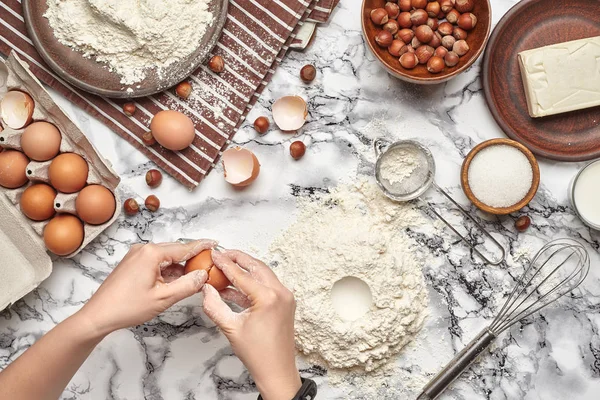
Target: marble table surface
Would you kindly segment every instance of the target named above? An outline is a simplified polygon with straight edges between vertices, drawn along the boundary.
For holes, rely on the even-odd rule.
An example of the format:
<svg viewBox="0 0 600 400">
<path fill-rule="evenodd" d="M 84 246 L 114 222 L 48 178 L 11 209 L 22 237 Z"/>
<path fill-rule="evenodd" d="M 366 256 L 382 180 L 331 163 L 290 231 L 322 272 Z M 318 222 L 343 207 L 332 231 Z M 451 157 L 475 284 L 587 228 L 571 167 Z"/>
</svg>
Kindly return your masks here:
<svg viewBox="0 0 600 400">
<path fill-rule="evenodd" d="M 181 237 L 214 237 L 227 247 L 244 249 L 266 258 L 269 243 L 294 220 L 295 198 L 305 192 L 301 188 L 326 188 L 361 174 L 371 174 L 373 166 L 372 141 L 378 137 L 419 139 L 431 148 L 438 166 L 436 180 L 464 205 L 470 207 L 460 188 L 459 173 L 462 160 L 472 147 L 483 140 L 504 136 L 486 107 L 479 76 L 481 63 L 446 84 L 423 88 L 406 84 L 387 75 L 366 48 L 359 28 L 360 1 L 342 1 L 329 24 L 319 28 L 317 39 L 306 52 L 289 54 L 248 119 L 269 113 L 271 103 L 281 95 L 300 94 L 309 100 L 310 120 L 297 136 L 307 144 L 307 155 L 294 163 L 287 150 L 294 137 L 274 131 L 261 138 L 245 123 L 234 141 L 253 150 L 262 162 L 261 177 L 245 191 L 235 191 L 224 182 L 220 166 L 192 193 L 168 177 L 157 191 L 147 188 L 143 176 L 152 163 L 103 125 L 55 94 L 56 98 L 122 177 L 120 196 L 143 199 L 152 192 L 161 199 L 162 208 L 156 215 L 145 211 L 133 218 L 122 217 L 74 259 L 56 259 L 52 275 L 37 289 L 0 314 L 0 368 L 6 366 L 48 330 L 80 308 L 134 243 L 171 241 Z M 508 265 L 520 264 L 550 238 L 575 237 L 588 245 L 592 258 L 591 274 L 578 293 L 512 327 L 441 399 L 597 399 L 600 392 L 600 265 L 598 251 L 600 236 L 580 223 L 567 199 L 567 185 L 583 163 L 560 163 L 540 159 L 541 186 L 534 200 L 522 211 L 533 218 L 533 226 L 524 233 L 516 233 L 513 216 L 496 219 L 476 212 L 509 252 Z M 151 322 L 133 329 L 118 331 L 103 340 L 65 390 L 63 399 L 168 399 L 253 399 L 257 396 L 251 378 L 233 354 L 225 338 L 203 314 L 200 294 L 179 304 Z M 430 227 L 412 237 L 433 255 L 435 262 L 423 270 L 430 294 L 430 316 L 413 346 L 397 356 L 404 373 L 402 380 L 390 378 L 389 387 L 403 386 L 402 395 L 382 387 L 377 399 L 416 398 L 414 391 L 491 321 L 499 308 L 493 294 L 504 289 L 502 284 L 485 278 L 493 267 L 482 265 L 449 230 L 432 220 Z M 321 399 L 361 398 L 360 392 L 330 386 L 323 369 L 313 368 L 300 360 L 304 374 L 318 380 Z M 318 67 L 318 79 L 307 87 L 297 78 L 299 69 L 309 62 Z M 462 222 L 446 201 L 432 193 L 426 196 L 456 223 Z M 513 0 L 492 0 L 494 24 L 517 1 Z M 474 239 L 480 237 L 477 231 L 469 230 Z"/>
</svg>

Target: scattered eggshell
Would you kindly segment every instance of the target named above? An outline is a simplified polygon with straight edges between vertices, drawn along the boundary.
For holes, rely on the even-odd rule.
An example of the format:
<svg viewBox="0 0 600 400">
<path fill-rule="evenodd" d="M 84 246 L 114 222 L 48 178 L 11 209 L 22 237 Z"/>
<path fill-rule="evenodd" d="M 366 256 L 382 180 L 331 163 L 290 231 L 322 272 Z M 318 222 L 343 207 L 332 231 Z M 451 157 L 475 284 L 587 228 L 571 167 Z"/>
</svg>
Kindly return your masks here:
<svg viewBox="0 0 600 400">
<path fill-rule="evenodd" d="M 233 147 L 223 152 L 222 159 L 224 170 L 225 180 L 234 186 L 239 187 L 244 187 L 250 185 L 257 177 L 260 171 L 260 164 L 256 156 L 249 150 L 239 147 Z"/>
<path fill-rule="evenodd" d="M 32 98 L 26 93 L 18 91 L 10 91 L 5 94 L 0 103 L 0 112 L 2 120 L 11 128 L 16 129 L 21 129 L 31 122 L 35 104 Z"/>
<path fill-rule="evenodd" d="M 284 96 L 279 99 L 273 104 L 272 109 L 273 119 L 279 128 L 284 131 L 295 131 L 301 128 L 305 124 L 308 113 L 307 104 L 304 99 L 298 96 Z"/>
</svg>

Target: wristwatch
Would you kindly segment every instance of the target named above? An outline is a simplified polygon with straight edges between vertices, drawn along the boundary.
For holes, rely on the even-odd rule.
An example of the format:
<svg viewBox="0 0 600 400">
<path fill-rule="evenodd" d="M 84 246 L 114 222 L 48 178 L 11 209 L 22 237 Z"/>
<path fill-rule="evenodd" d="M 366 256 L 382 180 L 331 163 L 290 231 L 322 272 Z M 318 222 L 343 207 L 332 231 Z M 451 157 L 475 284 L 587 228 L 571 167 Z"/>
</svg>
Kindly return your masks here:
<svg viewBox="0 0 600 400">
<path fill-rule="evenodd" d="M 301 388 L 298 392 L 291 400 L 315 400 L 317 393 L 317 385 L 313 380 L 309 379 L 301 378 L 302 384 Z M 264 400 L 260 394 L 257 400 Z"/>
</svg>

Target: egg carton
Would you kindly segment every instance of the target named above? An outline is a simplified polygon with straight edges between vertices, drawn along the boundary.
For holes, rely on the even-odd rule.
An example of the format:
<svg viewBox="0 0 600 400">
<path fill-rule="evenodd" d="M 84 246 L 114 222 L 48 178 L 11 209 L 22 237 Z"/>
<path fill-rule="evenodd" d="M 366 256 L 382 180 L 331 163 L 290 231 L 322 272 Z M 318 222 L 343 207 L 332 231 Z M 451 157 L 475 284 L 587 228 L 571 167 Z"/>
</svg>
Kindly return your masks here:
<svg viewBox="0 0 600 400">
<path fill-rule="evenodd" d="M 51 160 L 44 162 L 30 161 L 26 171 L 29 181 L 25 186 L 15 189 L 0 188 L 0 267 L 0 310 L 20 298 L 39 285 L 52 271 L 52 258 L 56 257 L 47 251 L 43 239 L 43 233 L 48 221 L 36 222 L 27 218 L 20 210 L 20 200 L 23 193 L 29 186 L 41 182 L 49 183 L 48 171 Z M 65 257 L 70 258 L 77 254 L 117 219 L 121 212 L 119 197 L 116 192 L 120 179 L 108 161 L 101 157 L 92 144 L 54 101 L 38 80 L 31 74 L 27 65 L 16 54 L 12 53 L 4 63 L 0 58 L 0 98 L 8 91 L 19 90 L 30 95 L 35 102 L 35 106 L 32 118 L 33 122 L 45 121 L 57 127 L 62 137 L 60 152 L 79 154 L 89 165 L 87 184 L 98 184 L 107 187 L 114 195 L 117 207 L 114 215 L 107 223 L 100 225 L 84 224 L 84 239 L 80 247 L 74 252 Z M 20 143 L 21 136 L 25 129 L 12 129 L 0 121 L 2 128 L 0 132 L 0 146 L 6 149 L 22 150 Z M 53 205 L 56 212 L 76 215 L 75 203 L 78 193 L 68 194 L 58 192 Z M 16 264 L 22 272 L 20 277 L 14 266 L 8 264 Z"/>
</svg>

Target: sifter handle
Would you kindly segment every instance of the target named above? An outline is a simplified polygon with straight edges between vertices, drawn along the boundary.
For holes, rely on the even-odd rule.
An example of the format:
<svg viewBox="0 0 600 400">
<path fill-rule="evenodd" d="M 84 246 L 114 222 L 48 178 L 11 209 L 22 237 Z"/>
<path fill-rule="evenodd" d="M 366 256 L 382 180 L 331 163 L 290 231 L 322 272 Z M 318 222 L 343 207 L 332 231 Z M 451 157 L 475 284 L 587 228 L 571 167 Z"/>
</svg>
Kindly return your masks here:
<svg viewBox="0 0 600 400">
<path fill-rule="evenodd" d="M 488 328 L 486 328 L 450 361 L 423 389 L 417 400 L 433 400 L 443 393 L 450 384 L 459 377 L 492 342 L 497 336 Z"/>
</svg>

